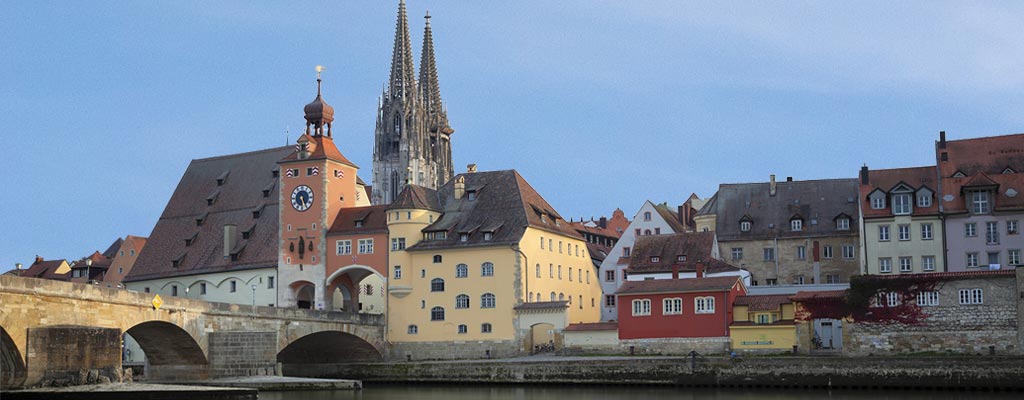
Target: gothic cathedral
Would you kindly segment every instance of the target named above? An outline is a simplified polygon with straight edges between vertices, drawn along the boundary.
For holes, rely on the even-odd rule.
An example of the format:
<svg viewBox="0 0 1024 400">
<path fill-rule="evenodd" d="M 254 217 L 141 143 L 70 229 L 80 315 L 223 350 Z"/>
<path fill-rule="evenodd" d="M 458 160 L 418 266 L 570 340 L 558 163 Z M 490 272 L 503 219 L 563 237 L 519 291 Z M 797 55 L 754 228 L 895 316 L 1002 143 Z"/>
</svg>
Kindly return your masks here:
<svg viewBox="0 0 1024 400">
<path fill-rule="evenodd" d="M 418 82 L 415 77 L 409 29 L 404 0 L 399 5 L 390 77 L 386 89 L 382 94 L 377 113 L 373 159 L 372 204 L 388 204 L 394 201 L 405 185 L 410 183 L 433 189 L 439 188 L 453 177 L 450 136 L 455 131 L 450 127 L 440 94 L 430 23 L 429 12 L 426 17 Z"/>
</svg>

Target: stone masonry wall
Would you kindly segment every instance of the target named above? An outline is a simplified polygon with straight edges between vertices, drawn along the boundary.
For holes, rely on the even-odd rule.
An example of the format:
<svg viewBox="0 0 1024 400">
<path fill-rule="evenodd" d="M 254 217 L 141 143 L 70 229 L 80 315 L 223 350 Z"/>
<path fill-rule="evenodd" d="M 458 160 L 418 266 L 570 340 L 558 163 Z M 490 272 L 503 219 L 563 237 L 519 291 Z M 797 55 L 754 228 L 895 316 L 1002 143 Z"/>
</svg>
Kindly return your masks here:
<svg viewBox="0 0 1024 400">
<path fill-rule="evenodd" d="M 727 337 L 709 337 L 707 338 L 664 338 L 619 340 L 617 344 L 595 345 L 581 345 L 567 346 L 561 350 L 561 354 L 572 355 L 584 354 L 599 355 L 688 355 L 692 350 L 702 355 L 721 355 L 729 352 L 731 340 Z"/>
<path fill-rule="evenodd" d="M 1020 354 L 1018 338 L 1017 282 L 1013 276 L 1000 276 L 949 281 L 939 285 L 939 306 L 924 306 L 921 310 L 928 315 L 922 325 L 848 323 L 844 326 L 845 354 L 854 355 L 897 353 L 935 352 L 974 353 L 988 354 L 992 345 L 998 354 Z M 959 305 L 959 289 L 982 289 L 984 294 L 984 305 Z"/>
<path fill-rule="evenodd" d="M 506 358 L 521 355 L 519 343 L 509 340 L 507 341 L 464 341 L 442 342 L 413 342 L 391 343 L 388 347 L 388 360 L 394 361 L 419 360 L 444 360 L 467 359 Z"/>
<path fill-rule="evenodd" d="M 30 328 L 28 333 L 27 356 L 27 374 L 30 381 L 44 386 L 109 382 L 119 382 L 121 362 L 120 353 L 121 346 L 120 331 L 116 329 L 75 326 L 51 326 L 53 327 Z"/>
<path fill-rule="evenodd" d="M 211 332 L 209 339 L 210 343 L 209 356 L 210 365 L 209 369 L 211 378 L 238 376 L 265 375 L 275 375 L 276 360 L 277 332 L 256 332 L 233 331 L 229 332 Z"/>
</svg>

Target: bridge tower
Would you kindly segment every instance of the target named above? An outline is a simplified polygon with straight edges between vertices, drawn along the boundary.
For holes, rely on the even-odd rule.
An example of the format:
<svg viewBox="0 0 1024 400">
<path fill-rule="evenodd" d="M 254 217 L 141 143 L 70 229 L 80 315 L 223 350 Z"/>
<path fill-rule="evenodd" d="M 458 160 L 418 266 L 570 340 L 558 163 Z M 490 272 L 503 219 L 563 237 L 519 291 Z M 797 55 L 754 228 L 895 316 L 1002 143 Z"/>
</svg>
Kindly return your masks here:
<svg viewBox="0 0 1024 400">
<path fill-rule="evenodd" d="M 278 306 L 323 309 L 328 302 L 326 288 L 327 231 L 342 209 L 369 204 L 362 186 L 357 183 L 357 166 L 342 155 L 334 143 L 332 126 L 334 118 L 334 109 L 322 98 L 320 72 L 323 67 L 318 67 L 316 98 L 304 107 L 306 131 L 297 139 L 294 152 L 279 162 L 279 190 L 280 202 L 279 217 Z"/>
</svg>

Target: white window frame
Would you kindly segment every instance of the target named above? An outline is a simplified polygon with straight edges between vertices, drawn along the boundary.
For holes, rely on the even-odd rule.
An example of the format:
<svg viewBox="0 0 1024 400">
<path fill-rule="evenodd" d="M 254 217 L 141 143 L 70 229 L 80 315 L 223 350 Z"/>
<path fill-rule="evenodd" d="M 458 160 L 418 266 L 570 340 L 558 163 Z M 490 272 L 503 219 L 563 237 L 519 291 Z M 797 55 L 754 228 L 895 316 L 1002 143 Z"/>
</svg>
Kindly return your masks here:
<svg viewBox="0 0 1024 400">
<path fill-rule="evenodd" d="M 995 244 L 999 244 L 999 234 L 998 221 L 986 221 L 986 244 L 992 245 Z"/>
<path fill-rule="evenodd" d="M 1021 265 L 1021 249 L 1008 249 L 1008 265 L 1012 266 L 1016 266 Z"/>
<path fill-rule="evenodd" d="M 922 208 L 931 206 L 931 195 L 929 194 L 918 194 L 917 197 L 917 206 Z"/>
<path fill-rule="evenodd" d="M 1014 235 L 1019 234 L 1019 221 L 1017 220 L 1008 220 L 1007 222 L 1006 220 L 1007 230 L 1007 234 L 1010 235 Z"/>
<path fill-rule="evenodd" d="M 836 222 L 836 226 L 837 230 L 849 230 L 850 228 L 850 220 L 851 219 L 843 217 L 845 218 L 839 218 Z"/>
<path fill-rule="evenodd" d="M 337 240 L 336 243 L 336 255 L 347 255 L 352 253 L 352 240 Z"/>
<path fill-rule="evenodd" d="M 885 209 L 886 207 L 885 196 L 880 194 L 872 197 L 871 200 L 871 208 L 876 210 L 881 209 Z"/>
<path fill-rule="evenodd" d="M 966 267 L 979 267 L 980 260 L 979 253 L 975 252 L 967 252 L 966 255 Z"/>
<path fill-rule="evenodd" d="M 854 245 L 850 244 L 842 244 L 841 247 L 842 254 L 842 258 L 847 260 L 851 260 L 856 258 L 856 249 Z"/>
<path fill-rule="evenodd" d="M 991 211 L 990 202 L 990 193 L 987 191 L 975 191 L 971 193 L 971 200 L 970 209 L 973 214 L 986 214 Z"/>
<path fill-rule="evenodd" d="M 912 207 L 911 198 L 910 194 L 904 193 L 894 194 L 892 197 L 892 213 L 895 215 L 908 215 L 912 213 Z"/>
<path fill-rule="evenodd" d="M 912 257 L 899 257 L 900 272 L 912 272 L 913 268 Z"/>
<path fill-rule="evenodd" d="M 682 298 L 664 298 L 663 301 L 663 315 L 680 315 L 683 313 L 682 308 Z"/>
<path fill-rule="evenodd" d="M 715 313 L 715 298 L 712 296 L 703 296 L 694 298 L 695 314 L 711 314 Z"/>
<path fill-rule="evenodd" d="M 964 233 L 965 237 L 976 237 L 977 235 L 977 228 L 976 223 L 972 222 L 968 223 L 965 223 L 964 228 Z"/>
<path fill-rule="evenodd" d="M 371 238 L 367 239 L 358 239 L 358 248 L 359 254 L 373 254 L 374 250 L 374 240 Z"/>
<path fill-rule="evenodd" d="M 739 260 L 743 259 L 743 250 L 742 246 L 737 248 L 732 248 L 731 251 L 732 260 Z"/>
<path fill-rule="evenodd" d="M 651 316 L 651 299 L 636 299 L 632 301 L 632 316 Z"/>
<path fill-rule="evenodd" d="M 934 238 L 933 223 L 921 223 L 921 240 L 931 240 Z"/>
<path fill-rule="evenodd" d="M 463 263 L 461 263 L 456 265 L 456 270 L 455 277 L 458 278 L 467 278 L 468 276 L 468 265 Z"/>
<path fill-rule="evenodd" d="M 470 299 L 468 295 L 464 294 L 460 294 L 456 296 L 455 309 L 468 309 L 470 306 Z"/>
<path fill-rule="evenodd" d="M 804 222 L 800 219 L 793 219 L 789 222 L 791 222 L 791 231 L 802 231 L 803 223 Z"/>
<path fill-rule="evenodd" d="M 916 302 L 918 306 L 924 307 L 931 306 L 939 306 L 939 291 L 925 291 L 917 293 L 917 298 Z"/>
<path fill-rule="evenodd" d="M 898 227 L 898 241 L 907 241 L 911 240 L 911 230 L 909 224 L 899 224 Z"/>
<path fill-rule="evenodd" d="M 740 231 L 743 232 L 748 232 L 751 230 L 752 224 L 750 221 L 741 221 L 740 224 Z"/>
<path fill-rule="evenodd" d="M 418 326 L 416 325 L 408 325 L 407 330 L 407 334 L 413 335 L 418 334 Z"/>
<path fill-rule="evenodd" d="M 880 225 L 878 228 L 878 240 L 881 241 L 890 241 L 890 226 L 888 225 Z"/>
<path fill-rule="evenodd" d="M 832 259 L 834 255 L 833 248 L 831 245 L 826 245 L 822 247 L 822 254 L 823 258 L 830 259 Z"/>
<path fill-rule="evenodd" d="M 395 266 L 393 267 L 394 273 L 394 279 L 402 279 L 402 271 L 401 266 Z"/>
<path fill-rule="evenodd" d="M 485 276 L 485 277 L 494 275 L 494 264 L 490 262 L 485 262 L 481 264 L 481 276 Z"/>
<path fill-rule="evenodd" d="M 879 263 L 879 273 L 892 273 L 892 258 L 888 257 L 883 257 L 878 259 Z"/>
<path fill-rule="evenodd" d="M 391 241 L 391 251 L 395 251 L 404 250 L 406 246 L 406 242 L 405 238 L 392 238 Z"/>
<path fill-rule="evenodd" d="M 959 305 L 977 305 L 984 304 L 984 298 L 983 289 L 979 288 L 974 288 L 970 289 L 960 289 L 958 293 Z"/>
<path fill-rule="evenodd" d="M 797 246 L 796 253 L 796 258 L 799 260 L 806 260 L 806 246 Z"/>
<path fill-rule="evenodd" d="M 929 256 L 925 255 L 927 256 L 922 256 L 922 271 L 935 271 L 936 257 L 934 256 Z"/>
</svg>

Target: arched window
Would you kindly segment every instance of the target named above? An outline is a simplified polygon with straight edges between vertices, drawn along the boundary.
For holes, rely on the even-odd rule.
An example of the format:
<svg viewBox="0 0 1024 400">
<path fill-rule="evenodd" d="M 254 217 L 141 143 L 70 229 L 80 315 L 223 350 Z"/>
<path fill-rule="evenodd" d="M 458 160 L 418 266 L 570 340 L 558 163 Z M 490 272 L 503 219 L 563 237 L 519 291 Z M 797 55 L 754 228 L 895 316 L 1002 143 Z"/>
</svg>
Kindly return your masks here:
<svg viewBox="0 0 1024 400">
<path fill-rule="evenodd" d="M 445 283 L 443 279 L 439 278 L 434 278 L 431 282 L 431 291 L 434 292 L 443 292 L 445 289 Z"/>
<path fill-rule="evenodd" d="M 458 309 L 464 309 L 469 308 L 469 296 L 464 294 L 459 294 L 461 295 L 456 296 L 456 303 L 455 308 Z"/>
<path fill-rule="evenodd" d="M 644 213 L 644 221 L 651 221 L 652 214 L 649 211 Z"/>
<path fill-rule="evenodd" d="M 539 263 L 537 264 L 536 265 L 536 277 L 539 278 L 541 277 L 541 267 Z"/>
<path fill-rule="evenodd" d="M 416 325 L 409 325 L 407 331 L 408 334 L 418 334 L 418 326 Z"/>
<path fill-rule="evenodd" d="M 492 331 L 492 325 L 489 323 L 483 323 L 481 326 L 481 333 L 491 333 Z"/>
<path fill-rule="evenodd" d="M 558 296 L 558 300 L 560 301 L 564 301 L 565 299 L 564 293 L 559 293 Z"/>
<path fill-rule="evenodd" d="M 431 320 L 434 321 L 443 321 L 445 318 L 445 311 L 443 307 L 433 307 L 431 310 Z"/>
<path fill-rule="evenodd" d="M 528 302 L 533 302 L 534 300 L 534 294 L 531 290 L 531 292 L 529 292 L 527 299 Z"/>
<path fill-rule="evenodd" d="M 441 263 L 442 261 L 442 256 L 440 255 L 434 255 L 433 258 L 433 263 Z"/>
<path fill-rule="evenodd" d="M 468 266 L 465 264 L 458 264 L 456 267 L 456 278 L 464 278 L 468 277 Z"/>
<path fill-rule="evenodd" d="M 400 117 L 396 114 L 394 117 L 394 133 L 396 137 L 400 137 L 402 129 L 401 125 L 401 121 Z"/>
<path fill-rule="evenodd" d="M 652 233 L 650 229 L 647 229 L 644 231 L 644 235 L 647 236 L 651 235 Z"/>
<path fill-rule="evenodd" d="M 481 275 L 484 276 L 493 276 L 494 274 L 494 267 L 493 263 L 490 262 L 486 262 L 482 264 L 481 269 Z"/>
<path fill-rule="evenodd" d="M 458 333 L 460 334 L 464 334 L 468 333 L 468 326 L 463 324 L 459 324 L 461 325 L 458 325 Z"/>
<path fill-rule="evenodd" d="M 490 293 L 486 293 L 481 296 L 481 308 L 495 308 L 496 302 L 496 298 L 494 294 Z"/>
<path fill-rule="evenodd" d="M 556 299 L 556 294 L 555 292 L 551 292 L 550 295 L 550 301 L 555 301 Z"/>
</svg>

